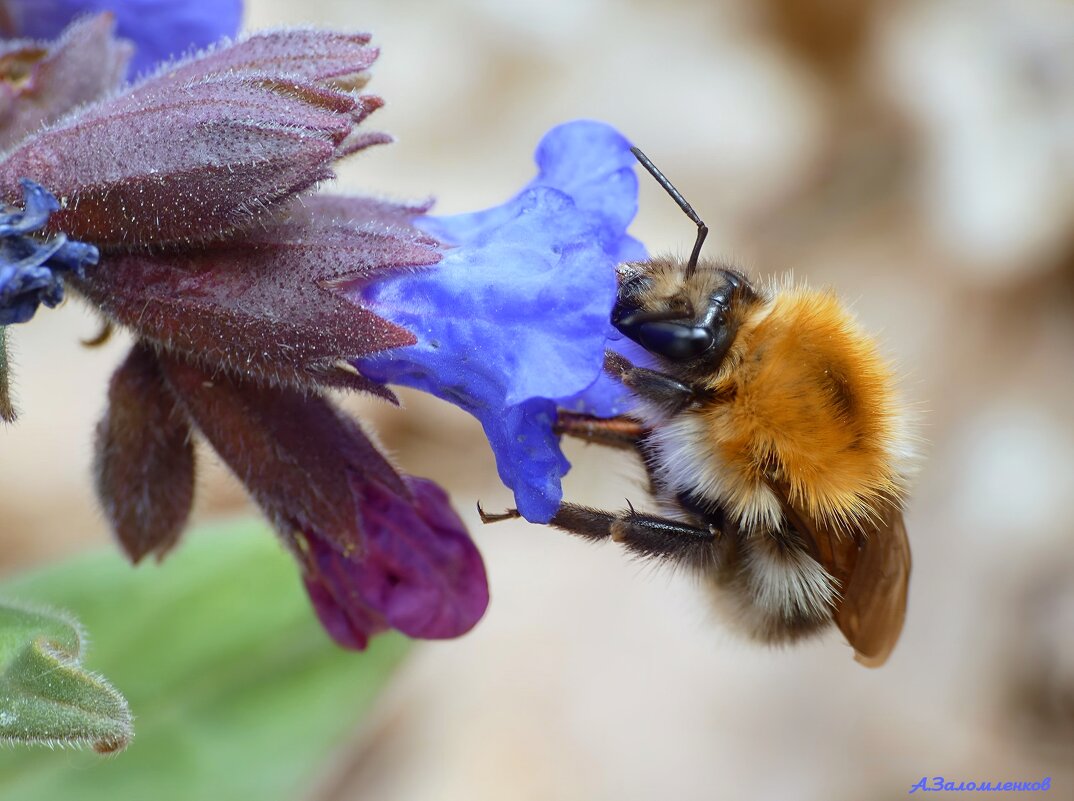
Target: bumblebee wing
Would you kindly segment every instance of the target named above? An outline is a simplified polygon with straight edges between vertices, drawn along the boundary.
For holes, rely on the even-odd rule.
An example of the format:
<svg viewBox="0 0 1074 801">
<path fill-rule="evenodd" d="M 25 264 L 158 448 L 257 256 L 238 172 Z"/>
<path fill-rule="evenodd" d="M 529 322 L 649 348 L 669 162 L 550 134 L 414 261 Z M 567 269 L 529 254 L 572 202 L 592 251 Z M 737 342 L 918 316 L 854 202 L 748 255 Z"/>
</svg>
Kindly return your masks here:
<svg viewBox="0 0 1074 801">
<path fill-rule="evenodd" d="M 811 554 L 838 583 L 841 593 L 834 614 L 834 620 L 855 651 L 855 660 L 868 667 L 878 667 L 885 663 L 899 638 L 904 622 L 911 561 L 910 550 L 901 510 L 892 507 L 877 525 L 864 534 L 852 536 L 833 527 L 821 525 L 791 506 L 786 492 L 773 487 L 781 497 L 787 519 L 803 537 Z"/>
<path fill-rule="evenodd" d="M 892 508 L 878 527 L 863 538 L 857 550 L 857 559 L 849 579 L 844 585 L 843 596 L 835 614 L 836 623 L 855 650 L 855 660 L 868 667 L 879 667 L 887 660 L 900 635 L 904 622 L 911 562 L 910 550 L 901 510 Z"/>
</svg>

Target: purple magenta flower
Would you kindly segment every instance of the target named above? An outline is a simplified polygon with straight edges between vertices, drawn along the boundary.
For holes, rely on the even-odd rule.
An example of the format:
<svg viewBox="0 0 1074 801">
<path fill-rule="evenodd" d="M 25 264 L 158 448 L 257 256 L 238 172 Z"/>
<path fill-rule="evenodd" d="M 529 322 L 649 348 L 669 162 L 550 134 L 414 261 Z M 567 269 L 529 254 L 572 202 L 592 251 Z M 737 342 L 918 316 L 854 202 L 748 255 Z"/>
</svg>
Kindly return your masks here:
<svg viewBox="0 0 1074 801">
<path fill-rule="evenodd" d="M 242 0 L 0 0 L 0 30 L 5 36 L 38 39 L 54 39 L 77 17 L 108 11 L 115 15 L 118 35 L 133 42 L 137 48 L 129 68 L 132 75 L 143 74 L 161 62 L 207 46 L 225 37 L 235 37 L 241 24 Z"/>
<path fill-rule="evenodd" d="M 461 522 L 450 507 L 446 493 L 429 480 L 403 476 L 406 494 L 396 492 L 375 481 L 352 481 L 353 491 L 361 497 L 366 551 L 360 558 L 341 552 L 322 537 L 306 535 L 306 586 L 323 625 L 340 645 L 364 649 L 369 636 L 391 627 L 411 637 L 430 639 L 452 638 L 466 632 L 482 617 L 489 600 L 483 562 Z"/>
<path fill-rule="evenodd" d="M 416 225 L 450 245 L 436 269 L 403 274 L 367 285 L 355 296 L 379 315 L 414 333 L 415 345 L 362 359 L 358 368 L 372 380 L 415 387 L 452 402 L 479 418 L 495 454 L 501 479 L 514 490 L 519 511 L 529 520 L 547 522 L 563 497 L 559 481 L 569 467 L 553 430 L 558 407 L 609 417 L 626 411 L 630 400 L 625 389 L 602 372 L 606 341 L 619 337 L 608 323 L 616 294 L 616 264 L 646 258 L 644 247 L 625 232 L 637 209 L 637 181 L 629 142 L 607 124 L 580 120 L 550 130 L 535 151 L 539 175 L 507 203 L 478 213 L 416 220 Z"/>
<path fill-rule="evenodd" d="M 63 233 L 44 238 L 30 235 L 45 227 L 51 214 L 59 209 L 59 203 L 47 190 L 32 181 L 22 179 L 21 184 L 24 195 L 24 209 L 0 211 L 0 326 L 29 321 L 40 303 L 54 308 L 64 297 L 64 275 L 85 278 L 85 267 L 98 263 L 98 249 L 92 245 L 68 240 Z"/>
</svg>

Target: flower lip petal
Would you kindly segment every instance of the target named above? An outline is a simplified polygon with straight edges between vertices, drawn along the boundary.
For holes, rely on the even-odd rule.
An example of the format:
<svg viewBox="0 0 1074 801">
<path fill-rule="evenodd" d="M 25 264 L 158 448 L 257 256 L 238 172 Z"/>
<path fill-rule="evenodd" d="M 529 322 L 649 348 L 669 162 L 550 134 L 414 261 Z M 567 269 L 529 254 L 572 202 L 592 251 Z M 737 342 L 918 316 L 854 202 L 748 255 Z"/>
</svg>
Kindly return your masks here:
<svg viewBox="0 0 1074 801">
<path fill-rule="evenodd" d="M 644 259 L 644 248 L 624 231 L 637 210 L 637 181 L 629 142 L 607 124 L 579 120 L 552 129 L 537 148 L 538 176 L 509 202 L 480 212 L 414 221 L 425 231 L 453 245 L 436 268 L 372 283 L 356 297 L 380 315 L 415 332 L 417 344 L 357 361 L 358 368 L 371 379 L 417 387 L 462 407 L 480 420 L 495 454 L 501 479 L 515 491 L 517 507 L 528 520 L 548 522 L 561 499 L 559 480 L 568 468 L 553 430 L 557 404 L 596 414 L 622 413 L 629 405 L 629 392 L 602 375 L 605 345 L 615 334 L 609 321 L 617 290 L 615 266 L 622 258 Z"/>
<path fill-rule="evenodd" d="M 537 146 L 535 160 L 540 170 L 535 184 L 554 186 L 572 197 L 579 208 L 599 215 L 617 236 L 621 236 L 636 214 L 638 181 L 634 168 L 635 158 L 630 151 L 631 143 L 611 126 L 600 122 L 583 120 L 556 127 Z"/>
<path fill-rule="evenodd" d="M 619 244 L 617 240 L 625 237 L 625 230 L 637 212 L 637 177 L 634 170 L 635 158 L 630 151 L 631 143 L 611 126 L 597 121 L 579 120 L 557 126 L 547 133 L 538 145 L 535 153 L 538 175 L 517 195 L 506 203 L 480 211 L 440 217 L 426 217 L 415 222 L 424 230 L 446 242 L 454 244 L 472 243 L 509 220 L 519 199 L 527 190 L 537 187 L 551 187 L 570 197 L 579 210 L 596 216 L 601 223 L 600 230 L 608 237 L 601 243 L 606 246 Z"/>
<path fill-rule="evenodd" d="M 379 314 L 419 334 L 419 344 L 404 354 L 411 361 L 422 348 L 434 369 L 445 344 L 482 357 L 480 364 L 467 360 L 456 364 L 449 361 L 439 364 L 441 381 L 460 384 L 470 380 L 503 383 L 504 402 L 511 406 L 533 397 L 558 398 L 578 393 L 594 381 L 600 370 L 601 358 L 594 358 L 605 338 L 608 314 L 616 293 L 612 259 L 591 239 L 597 227 L 575 209 L 570 198 L 554 189 L 542 187 L 525 190 L 513 203 L 514 217 L 501 228 L 482 235 L 474 246 L 447 250 L 439 268 L 369 284 L 362 299 Z M 490 264 L 500 265 L 495 283 L 481 277 L 480 270 Z M 569 292 L 561 291 L 564 276 L 571 276 L 574 285 Z M 394 352 L 382 361 L 389 370 L 400 354 Z"/>
</svg>

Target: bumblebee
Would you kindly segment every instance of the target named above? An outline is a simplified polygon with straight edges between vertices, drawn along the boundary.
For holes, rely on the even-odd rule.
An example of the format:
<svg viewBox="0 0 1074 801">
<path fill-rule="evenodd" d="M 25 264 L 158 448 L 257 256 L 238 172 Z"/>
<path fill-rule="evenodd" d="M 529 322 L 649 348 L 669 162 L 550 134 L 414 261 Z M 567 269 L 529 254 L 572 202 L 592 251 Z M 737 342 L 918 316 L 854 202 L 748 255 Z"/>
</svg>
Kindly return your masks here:
<svg viewBox="0 0 1074 801">
<path fill-rule="evenodd" d="M 657 513 L 608 512 L 563 502 L 549 524 L 587 539 L 616 541 L 638 556 L 680 563 L 699 575 L 725 619 L 752 638 L 769 643 L 788 643 L 825 630 L 834 623 L 849 641 L 859 662 L 872 668 L 885 662 L 899 638 L 904 619 L 911 557 L 902 515 L 913 452 L 893 373 L 876 346 L 834 294 L 789 284 L 761 287 L 730 266 L 699 258 L 708 228 L 678 191 L 639 149 L 632 151 L 699 228 L 689 261 L 661 258 L 618 266 L 618 294 L 610 322 L 651 355 L 654 366 L 637 366 L 615 351 L 606 353 L 605 369 L 633 392 L 637 402 L 631 415 L 607 420 L 561 411 L 557 422 L 559 433 L 638 454 L 644 463 Z M 485 523 L 519 516 L 513 509 L 498 515 L 480 513 Z"/>
</svg>

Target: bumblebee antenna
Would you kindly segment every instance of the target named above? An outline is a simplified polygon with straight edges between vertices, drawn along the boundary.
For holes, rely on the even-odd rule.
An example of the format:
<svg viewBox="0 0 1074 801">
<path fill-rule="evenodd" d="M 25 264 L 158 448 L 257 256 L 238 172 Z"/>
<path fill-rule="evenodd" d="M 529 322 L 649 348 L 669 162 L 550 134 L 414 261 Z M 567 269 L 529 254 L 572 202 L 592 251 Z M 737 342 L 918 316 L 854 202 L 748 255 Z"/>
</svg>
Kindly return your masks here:
<svg viewBox="0 0 1074 801">
<path fill-rule="evenodd" d="M 697 235 L 686 270 L 685 277 L 690 279 L 696 270 L 700 252 L 708 232 L 708 228 L 690 204 L 666 177 L 644 153 L 638 147 L 634 146 L 629 149 L 637 159 L 679 206 L 682 210 L 698 227 Z"/>
</svg>

